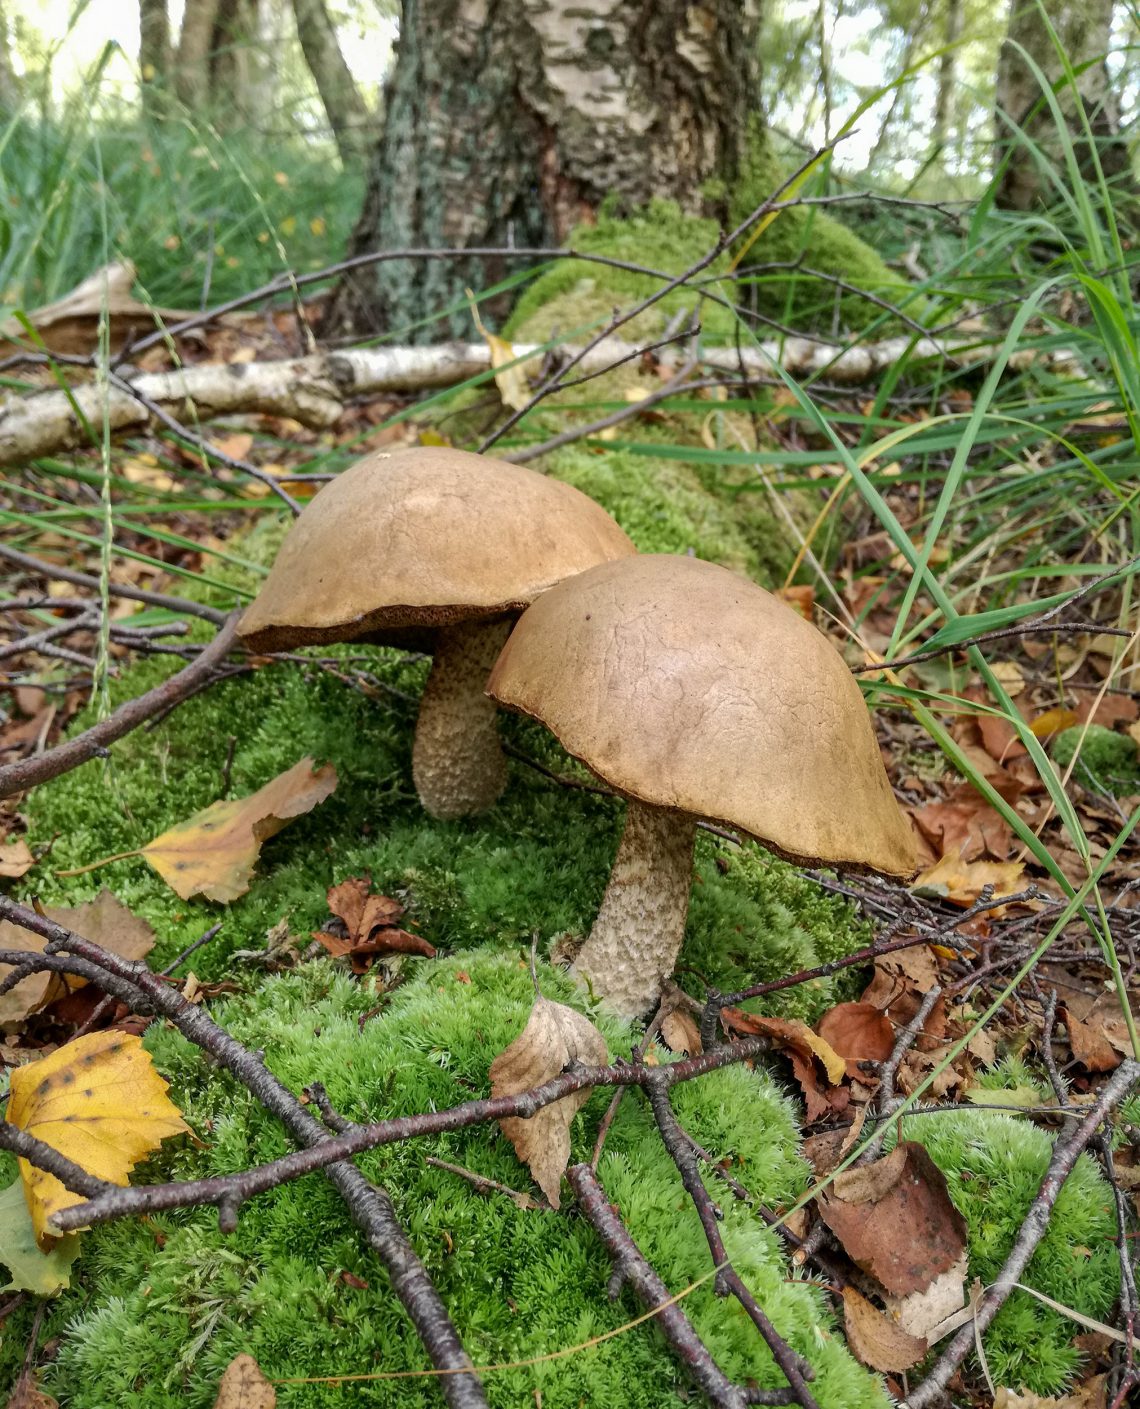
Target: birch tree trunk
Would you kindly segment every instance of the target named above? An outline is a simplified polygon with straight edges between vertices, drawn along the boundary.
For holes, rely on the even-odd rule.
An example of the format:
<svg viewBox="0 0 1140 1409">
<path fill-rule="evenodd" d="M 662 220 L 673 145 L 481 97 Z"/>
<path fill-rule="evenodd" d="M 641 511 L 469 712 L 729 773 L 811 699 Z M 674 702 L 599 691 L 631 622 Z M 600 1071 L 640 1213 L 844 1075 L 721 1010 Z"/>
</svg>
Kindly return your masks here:
<svg viewBox="0 0 1140 1409">
<path fill-rule="evenodd" d="M 757 102 L 759 0 L 403 0 L 397 62 L 387 92 L 384 131 L 372 158 L 364 206 L 348 252 L 354 255 L 378 248 L 555 244 L 612 193 L 631 207 L 665 195 L 691 211 L 702 207 L 702 186 L 712 175 L 733 176 Z M 464 287 L 486 288 L 506 271 L 493 260 L 390 262 L 345 278 L 332 299 L 325 330 L 339 335 L 394 328 L 429 317 L 462 297 Z M 469 331 L 470 319 L 465 311 L 450 319 L 451 332 Z M 444 330 L 437 323 L 422 334 L 436 340 Z"/>
<path fill-rule="evenodd" d="M 1050 204 L 1056 197 L 1040 166 L 1002 117 L 1003 113 L 1032 138 L 1053 161 L 1061 161 L 1054 117 L 1042 99 L 1042 88 L 1021 51 L 1029 55 L 1052 83 L 1063 75 L 1063 67 L 1035 0 L 1011 0 L 1007 37 L 1000 52 L 997 79 L 997 161 L 1010 154 L 997 194 L 997 203 L 1009 209 L 1028 210 L 1042 201 Z M 1049 18 L 1077 76 L 1077 87 L 1088 116 L 1104 176 L 1118 179 L 1130 170 L 1128 149 L 1120 133 L 1119 108 L 1105 60 L 1111 41 L 1113 0 L 1076 0 L 1072 3 L 1048 5 Z M 1066 89 L 1058 93 L 1084 175 L 1093 175 L 1095 166 L 1072 93 Z"/>
</svg>

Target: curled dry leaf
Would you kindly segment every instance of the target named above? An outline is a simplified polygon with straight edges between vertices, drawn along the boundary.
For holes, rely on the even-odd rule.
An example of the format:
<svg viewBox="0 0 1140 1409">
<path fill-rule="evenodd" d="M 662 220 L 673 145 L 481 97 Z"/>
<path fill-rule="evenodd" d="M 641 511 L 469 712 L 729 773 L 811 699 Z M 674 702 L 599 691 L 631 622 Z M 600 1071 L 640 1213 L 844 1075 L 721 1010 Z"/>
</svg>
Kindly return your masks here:
<svg viewBox="0 0 1140 1409">
<path fill-rule="evenodd" d="M 492 1062 L 489 1072 L 493 1096 L 520 1094 L 558 1075 L 572 1062 L 601 1066 L 608 1059 L 605 1038 L 587 1017 L 569 1007 L 538 996 L 522 1033 Z M 521 1161 L 526 1164 L 553 1208 L 560 1207 L 559 1185 L 570 1155 L 570 1127 L 575 1115 L 591 1094 L 589 1088 L 569 1095 L 545 1107 L 531 1118 L 506 1118 L 499 1123 Z"/>
<path fill-rule="evenodd" d="M 404 913 L 404 907 L 390 897 L 370 893 L 370 877 L 353 877 L 328 889 L 327 900 L 332 914 L 341 921 L 345 931 L 344 936 L 323 931 L 314 933 L 313 937 L 334 957 L 350 955 L 355 971 L 364 971 L 373 955 L 397 952 L 434 957 L 436 950 L 427 940 L 401 929 L 397 923 Z"/>
<path fill-rule="evenodd" d="M 26 874 L 34 864 L 34 858 L 25 840 L 19 838 L 9 841 L 0 841 L 0 878 L 17 879 Z"/>
<path fill-rule="evenodd" d="M 924 1289 L 959 1260 L 966 1247 L 966 1222 L 950 1200 L 945 1178 L 921 1144 L 903 1141 L 887 1157 L 838 1175 L 829 1189 L 822 1192 L 817 1199 L 820 1214 L 857 1266 L 876 1278 L 886 1291 L 900 1297 Z"/>
<path fill-rule="evenodd" d="M 926 1354 L 928 1347 L 926 1340 L 912 1335 L 849 1285 L 842 1292 L 845 1329 L 850 1349 L 863 1364 L 881 1372 L 902 1372 L 918 1363 Z"/>
<path fill-rule="evenodd" d="M 832 1107 L 816 1076 L 815 1061 L 821 1062 L 830 1086 L 838 1086 L 846 1074 L 847 1062 L 823 1039 L 799 1020 L 785 1020 L 749 1013 L 737 1008 L 727 1007 L 722 1010 L 721 1020 L 726 1029 L 746 1034 L 767 1036 L 790 1060 L 794 1074 L 804 1094 L 807 1120 L 809 1125 L 831 1111 Z"/>
<path fill-rule="evenodd" d="M 677 1054 L 689 1056 L 699 1055 L 703 1051 L 698 1026 L 692 1014 L 681 1008 L 675 1008 L 662 1019 L 660 1027 L 661 1036 L 670 1050 Z"/>
<path fill-rule="evenodd" d="M 217 802 L 152 840 L 140 853 L 183 900 L 200 893 L 208 899 L 227 903 L 246 893 L 263 843 L 282 829 L 289 821 L 310 811 L 335 791 L 338 779 L 332 763 L 314 769 L 312 757 L 306 757 L 253 794 L 241 799 Z"/>
<path fill-rule="evenodd" d="M 817 1025 L 818 1034 L 846 1061 L 848 1077 L 861 1076 L 859 1061 L 883 1062 L 890 1057 L 894 1043 L 894 1032 L 891 1022 L 880 1008 L 865 1002 L 849 1002 L 836 1005 L 824 1014 Z"/>
<path fill-rule="evenodd" d="M 1021 861 L 1003 862 L 979 860 L 966 862 L 961 855 L 953 856 L 946 854 L 934 865 L 921 873 L 910 885 L 914 892 L 930 894 L 967 909 L 977 901 L 984 886 L 992 885 L 994 898 L 1013 894 L 1024 888 L 1024 865 Z M 1004 914 L 1004 907 L 999 907 L 989 913 L 993 918 Z"/>
<path fill-rule="evenodd" d="M 244 1353 L 236 1356 L 226 1369 L 220 1382 L 214 1409 L 275 1409 L 277 1398 L 275 1388 L 267 1379 L 253 1356 Z"/>
<path fill-rule="evenodd" d="M 167 1084 L 156 1072 L 140 1038 L 110 1029 L 85 1036 L 64 1045 L 43 1060 L 15 1070 L 11 1076 L 8 1121 L 46 1143 L 91 1174 L 114 1183 L 125 1184 L 134 1165 L 167 1138 L 190 1130 L 167 1094 Z M 83 1200 L 53 1176 L 21 1159 L 19 1165 L 39 1247 L 47 1249 L 55 1238 L 47 1224 L 54 1214 Z"/>
<path fill-rule="evenodd" d="M 68 928 L 123 958 L 137 960 L 144 958 L 153 947 L 155 936 L 151 926 L 121 903 L 109 890 L 103 888 L 95 899 L 74 907 L 44 907 L 43 914 L 49 919 Z M 86 985 L 87 980 L 40 972 L 25 976 L 7 993 L 0 996 L 0 1029 L 11 1030 L 21 1025 L 27 1018 L 67 992 Z M 0 921 L 0 948 L 42 954 L 46 940 L 7 921 Z M 0 980 L 11 971 L 12 965 L 0 965 Z"/>
</svg>

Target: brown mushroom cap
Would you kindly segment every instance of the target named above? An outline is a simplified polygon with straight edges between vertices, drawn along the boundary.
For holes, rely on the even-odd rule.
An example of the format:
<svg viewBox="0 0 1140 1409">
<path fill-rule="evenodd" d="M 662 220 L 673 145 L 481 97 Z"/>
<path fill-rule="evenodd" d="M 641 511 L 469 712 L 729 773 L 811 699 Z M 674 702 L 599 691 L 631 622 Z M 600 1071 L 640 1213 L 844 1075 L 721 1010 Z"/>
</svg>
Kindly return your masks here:
<svg viewBox="0 0 1140 1409">
<path fill-rule="evenodd" d="M 569 751 L 618 791 L 648 804 L 729 823 L 800 864 L 847 864 L 900 876 L 914 872 L 914 840 L 892 794 L 861 692 L 837 651 L 818 630 L 764 589 L 715 564 L 680 556 L 644 555 L 594 567 L 543 594 L 518 622 L 488 681 L 488 694 L 499 704 L 540 719 Z"/>
<path fill-rule="evenodd" d="M 354 465 L 320 490 L 293 525 L 259 594 L 240 620 L 239 634 L 253 649 L 269 651 L 362 638 L 381 641 L 408 629 L 437 627 L 520 611 L 555 582 L 598 563 L 636 552 L 629 538 L 598 504 L 571 486 L 525 468 L 444 446 L 374 453 Z"/>
</svg>

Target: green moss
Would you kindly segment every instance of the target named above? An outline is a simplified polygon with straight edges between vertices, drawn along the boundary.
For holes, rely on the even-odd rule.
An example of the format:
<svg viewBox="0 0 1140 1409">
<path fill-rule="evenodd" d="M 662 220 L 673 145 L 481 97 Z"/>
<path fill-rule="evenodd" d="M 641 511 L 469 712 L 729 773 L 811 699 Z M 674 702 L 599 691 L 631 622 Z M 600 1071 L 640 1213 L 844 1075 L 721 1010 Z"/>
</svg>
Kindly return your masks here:
<svg viewBox="0 0 1140 1409">
<path fill-rule="evenodd" d="M 758 309 L 799 330 L 861 330 L 873 322 L 883 323 L 882 334 L 899 330 L 882 308 L 855 292 L 842 292 L 826 280 L 814 279 L 809 270 L 829 276 L 906 309 L 912 318 L 920 311 L 908 282 L 889 269 L 877 252 L 845 225 L 816 206 L 783 209 L 751 245 L 740 266 L 800 263 L 803 273 L 784 270 L 756 274 L 753 286 Z M 789 174 L 760 125 L 755 126 L 740 175 L 727 194 L 731 226 L 735 228 L 777 190 Z"/>
<path fill-rule="evenodd" d="M 250 1351 L 272 1378 L 425 1368 L 423 1352 L 386 1286 L 384 1275 L 325 1181 L 314 1175 L 248 1205 L 233 1237 L 222 1238 L 211 1215 L 184 1212 L 86 1233 L 78 1285 L 52 1305 L 50 1333 L 63 1337 L 45 1384 L 67 1409 L 158 1409 L 212 1405 L 218 1377 L 234 1353 Z M 420 964 L 379 1015 L 361 1023 L 376 997 L 322 961 L 264 985 L 256 995 L 218 1005 L 218 1016 L 242 1041 L 263 1046 L 276 1073 L 293 1087 L 322 1079 L 337 1107 L 355 1119 L 409 1114 L 487 1093 L 489 1060 L 521 1030 L 533 996 L 523 953 L 482 948 L 450 960 Z M 482 1126 L 419 1144 L 388 1147 L 360 1159 L 367 1175 L 384 1183 L 477 1363 L 487 1365 L 530 1358 L 606 1333 L 641 1313 L 631 1296 L 607 1301 L 608 1259 L 588 1224 L 571 1212 L 520 1211 L 506 1197 L 477 1195 L 464 1180 L 423 1162 L 429 1152 L 522 1190 L 529 1181 L 498 1128 Z M 696 1139 L 725 1156 L 752 1193 L 778 1206 L 795 1198 L 806 1185 L 792 1108 L 763 1073 L 737 1067 L 677 1093 L 677 1113 Z M 606 1191 L 667 1283 L 678 1290 L 708 1272 L 708 1247 L 675 1170 L 653 1133 L 643 1101 L 625 1100 L 599 1169 Z M 873 1378 L 842 1347 L 819 1289 L 791 1274 L 773 1235 L 739 1203 L 725 1201 L 724 1236 L 738 1267 L 779 1328 L 817 1368 L 816 1394 L 826 1409 L 871 1409 L 887 1402 Z M 546 1405 L 660 1409 L 686 1402 L 684 1380 L 655 1330 L 645 1324 L 589 1350 L 522 1371 L 489 1373 L 486 1386 L 492 1406 Z M 154 1178 L 224 1173 L 287 1148 L 276 1123 L 175 1033 L 157 1026 L 146 1040 L 192 1125 L 208 1138 L 202 1150 L 185 1142 L 160 1154 L 149 1169 Z M 780 1375 L 738 1304 L 717 1299 L 707 1282 L 685 1300 L 686 1309 L 727 1373 L 775 1387 Z M 394 1380 L 353 1385 L 354 1402 L 405 1408 L 439 1402 L 430 1380 Z M 280 1386 L 281 1409 L 344 1404 L 343 1388 Z M 609 1093 L 600 1092 L 575 1125 L 574 1158 L 587 1157 Z M 548 996 L 580 1003 L 566 977 L 544 966 L 540 979 Z M 636 1036 L 620 1023 L 602 1018 L 611 1052 L 626 1052 Z M 369 1285 L 345 1284 L 343 1270 Z"/>
<path fill-rule="evenodd" d="M 1082 725 L 1062 731 L 1055 739 L 1052 747 L 1053 759 L 1062 770 L 1067 768 L 1080 749 L 1072 777 L 1098 791 L 1106 791 L 1118 796 L 1124 796 L 1140 790 L 1140 754 L 1133 738 L 1100 725 L 1092 724 L 1086 728 Z"/>
<path fill-rule="evenodd" d="M 543 340 L 556 332 L 567 339 L 589 328 L 601 326 L 612 317 L 615 304 L 629 305 L 644 300 L 661 288 L 661 280 L 651 275 L 564 259 L 543 272 L 521 295 L 503 333 L 516 341 Z M 672 274 L 682 273 L 714 248 L 721 233 L 717 221 L 685 214 L 673 203 L 657 199 L 646 208 L 620 216 L 603 206 L 594 224 L 576 227 L 567 243 L 579 252 L 604 256 Z M 633 339 L 658 335 L 679 312 L 692 313 L 699 296 L 693 288 L 683 288 L 669 294 L 622 328 L 622 336 Z M 701 336 L 709 343 L 731 342 L 737 321 L 731 311 L 707 300 L 700 300 Z M 727 274 L 727 256 L 711 264 L 708 275 Z"/>
<path fill-rule="evenodd" d="M 750 489 L 737 493 L 742 476 L 720 467 L 617 450 L 600 453 L 582 446 L 570 446 L 548 457 L 548 472 L 580 489 L 605 507 L 643 552 L 693 553 L 699 558 L 718 562 L 772 587 L 783 580 L 795 552 L 787 528 L 776 520 L 765 496 L 748 470 Z"/>
<path fill-rule="evenodd" d="M 964 1110 L 960 1113 L 920 1114 L 906 1120 L 904 1137 L 922 1142 L 947 1178 L 950 1197 L 968 1222 L 969 1275 L 991 1284 L 1005 1261 L 1048 1166 L 1054 1141 L 1026 1118 L 983 1110 Z M 1119 1290 L 1119 1266 L 1114 1242 L 1115 1226 L 1111 1192 L 1092 1157 L 1083 1154 L 1059 1195 L 1046 1232 L 1022 1280 L 1065 1306 L 1102 1321 L 1109 1315 Z M 1045 1395 L 1058 1393 L 1075 1373 L 1083 1358 L 1072 1342 L 1080 1327 L 1025 1293 L 1015 1290 L 983 1339 L 993 1383 Z"/>
</svg>

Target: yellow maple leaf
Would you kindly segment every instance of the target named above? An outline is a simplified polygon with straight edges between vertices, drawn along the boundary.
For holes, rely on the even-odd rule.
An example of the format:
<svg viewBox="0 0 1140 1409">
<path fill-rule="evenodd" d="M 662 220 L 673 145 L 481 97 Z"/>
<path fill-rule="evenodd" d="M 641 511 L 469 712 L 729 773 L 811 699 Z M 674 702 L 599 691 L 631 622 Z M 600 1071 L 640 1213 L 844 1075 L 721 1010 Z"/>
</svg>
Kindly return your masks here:
<svg viewBox="0 0 1140 1409">
<path fill-rule="evenodd" d="M 8 1121 L 47 1144 L 96 1177 L 125 1186 L 133 1166 L 167 1137 L 190 1132 L 139 1038 L 113 1029 L 84 1036 L 64 1045 L 43 1060 L 15 1069 L 11 1075 Z M 47 1225 L 54 1214 L 83 1200 L 53 1176 L 20 1159 L 19 1167 L 38 1245 L 46 1252 L 56 1239 Z"/>
<path fill-rule="evenodd" d="M 199 893 L 215 901 L 228 902 L 247 892 L 262 842 L 280 831 L 288 821 L 307 812 L 330 795 L 338 783 L 334 765 L 326 764 L 314 771 L 312 758 L 306 757 L 248 797 L 215 803 L 157 837 L 141 849 L 141 854 L 183 900 Z"/>
</svg>

